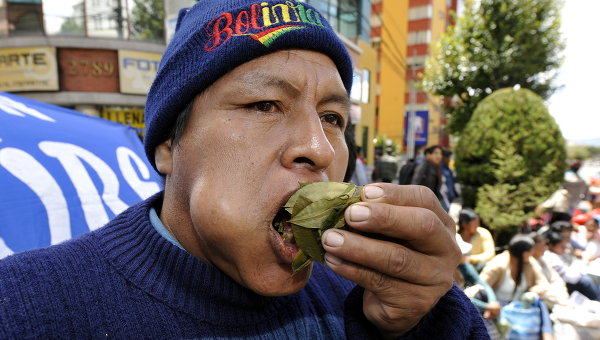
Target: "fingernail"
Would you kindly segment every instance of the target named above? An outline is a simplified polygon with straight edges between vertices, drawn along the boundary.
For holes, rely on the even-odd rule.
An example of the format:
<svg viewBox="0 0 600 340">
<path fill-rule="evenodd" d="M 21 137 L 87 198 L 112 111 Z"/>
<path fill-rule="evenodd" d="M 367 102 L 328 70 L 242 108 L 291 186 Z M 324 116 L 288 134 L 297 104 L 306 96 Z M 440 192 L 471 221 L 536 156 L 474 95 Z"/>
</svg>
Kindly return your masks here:
<svg viewBox="0 0 600 340">
<path fill-rule="evenodd" d="M 370 186 L 366 186 L 363 190 L 364 190 L 365 196 L 368 199 L 374 199 L 382 197 L 384 193 L 383 189 L 377 186 L 371 185 Z"/>
<path fill-rule="evenodd" d="M 337 257 L 330 254 L 326 254 L 325 256 L 325 260 L 329 263 L 333 264 L 334 265 L 339 265 L 343 263 L 343 261 Z"/>
<path fill-rule="evenodd" d="M 350 207 L 350 220 L 355 222 L 359 222 L 364 221 L 368 219 L 370 215 L 370 209 L 367 207 L 360 205 L 355 204 Z"/>
<path fill-rule="evenodd" d="M 326 233 L 324 242 L 327 246 L 334 247 L 340 247 L 343 245 L 344 241 L 344 237 L 339 233 L 334 231 L 329 231 L 331 232 Z"/>
</svg>

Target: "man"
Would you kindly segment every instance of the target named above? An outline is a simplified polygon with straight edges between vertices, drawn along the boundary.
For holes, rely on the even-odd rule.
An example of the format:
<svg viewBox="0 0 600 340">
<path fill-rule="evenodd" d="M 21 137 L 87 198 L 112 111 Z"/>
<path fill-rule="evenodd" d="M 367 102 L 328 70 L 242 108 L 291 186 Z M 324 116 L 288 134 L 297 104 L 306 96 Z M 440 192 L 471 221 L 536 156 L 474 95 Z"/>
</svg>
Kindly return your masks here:
<svg viewBox="0 0 600 340">
<path fill-rule="evenodd" d="M 448 206 L 459 196 L 455 186 L 455 177 L 454 173 L 450 168 L 450 160 L 453 152 L 447 149 L 443 149 L 442 154 L 442 160 L 440 165 L 445 185 L 446 196 L 448 201 Z"/>
<path fill-rule="evenodd" d="M 453 221 L 442 211 L 433 195 L 417 187 L 403 188 L 389 184 L 369 185 L 362 190 L 362 202 L 347 209 L 345 219 L 358 231 L 385 235 L 386 241 L 340 230 L 324 232 L 322 240 L 327 253 L 325 266 L 315 263 L 292 276 L 291 261 L 299 249 L 289 234 L 280 235 L 271 224 L 300 182 L 342 181 L 350 161 L 344 135 L 349 119 L 352 66 L 343 44 L 318 12 L 303 2 L 230 0 L 226 1 L 201 1 L 179 18 L 177 32 L 165 53 L 147 100 L 145 149 L 150 161 L 165 178 L 165 191 L 129 209 L 102 228 L 65 244 L 10 257 L 0 262 L 0 338 L 248 338 L 253 339 L 410 338 L 486 338 L 485 329 L 475 309 L 458 289 L 452 286 L 452 273 L 461 257 L 453 237 Z"/>
<path fill-rule="evenodd" d="M 376 162 L 377 172 L 382 182 L 388 183 L 392 182 L 394 178 L 396 178 L 398 170 L 398 160 L 393 154 L 393 149 L 388 147 L 385 154 Z"/>
<path fill-rule="evenodd" d="M 449 205 L 444 198 L 440 190 L 442 187 L 442 173 L 440 165 L 442 161 L 442 147 L 438 145 L 434 145 L 426 148 L 424 151 L 424 161 L 418 164 L 415 170 L 410 184 L 420 185 L 428 187 L 435 195 L 446 212 L 449 210 Z"/>
</svg>

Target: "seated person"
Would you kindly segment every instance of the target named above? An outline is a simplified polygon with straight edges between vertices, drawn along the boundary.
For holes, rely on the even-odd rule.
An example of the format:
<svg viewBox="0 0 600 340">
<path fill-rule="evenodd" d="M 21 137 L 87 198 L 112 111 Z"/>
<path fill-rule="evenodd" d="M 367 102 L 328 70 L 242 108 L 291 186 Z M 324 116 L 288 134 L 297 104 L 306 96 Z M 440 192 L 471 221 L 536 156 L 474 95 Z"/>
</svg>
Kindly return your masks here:
<svg viewBox="0 0 600 340">
<path fill-rule="evenodd" d="M 478 271 L 481 271 L 487 261 L 491 260 L 495 255 L 495 246 L 493 238 L 490 232 L 486 229 L 480 226 L 480 219 L 478 214 L 470 208 L 465 208 L 460 211 L 458 222 L 458 233 L 464 241 L 472 245 L 471 253 L 467 258 L 467 262 L 473 264 Z"/>
<path fill-rule="evenodd" d="M 588 219 L 584 225 L 581 231 L 585 236 L 586 245 L 584 250 L 582 256 L 584 260 L 590 262 L 600 258 L 600 239 L 599 226 L 600 214 Z"/>
<path fill-rule="evenodd" d="M 583 261 L 576 259 L 572 259 L 564 256 L 569 240 L 563 234 L 555 232 L 549 232 L 547 235 L 549 249 L 544 252 L 543 259 L 547 264 L 557 272 L 565 282 L 569 293 L 571 293 L 576 290 L 588 298 L 594 300 L 599 300 L 600 296 L 600 289 L 585 272 L 586 270 Z"/>
<path fill-rule="evenodd" d="M 549 266 L 543 258 L 543 254 L 548 248 L 546 238 L 542 235 L 536 234 L 531 237 L 535 243 L 531 252 L 532 257 L 539 263 L 541 270 L 549 284 L 547 291 L 543 295 L 542 297 L 550 309 L 556 304 L 567 304 L 569 297 L 565 282 L 555 270 Z"/>
<path fill-rule="evenodd" d="M 465 292 L 470 298 L 474 305 L 478 307 L 485 319 L 495 319 L 499 316 L 501 307 L 497 300 L 493 289 L 484 281 L 480 278 L 479 274 L 472 265 L 466 260 L 472 247 L 469 243 L 464 242 L 459 234 L 456 234 L 456 240 L 463 255 L 463 262 L 458 265 L 457 272 L 457 283 Z"/>
<path fill-rule="evenodd" d="M 540 267 L 536 260 L 531 257 L 531 253 L 534 245 L 533 239 L 527 235 L 519 234 L 513 237 L 509 243 L 509 249 L 496 256 L 486 264 L 480 276 L 482 280 L 486 282 L 493 288 L 497 298 L 501 305 L 504 306 L 513 301 L 520 300 L 523 294 L 528 291 L 535 293 L 541 297 L 545 294 L 548 288 L 548 283 L 541 271 Z M 551 338 L 552 332 L 552 328 L 546 305 L 541 300 L 539 306 L 540 307 L 542 320 L 541 334 L 546 338 Z"/>
</svg>

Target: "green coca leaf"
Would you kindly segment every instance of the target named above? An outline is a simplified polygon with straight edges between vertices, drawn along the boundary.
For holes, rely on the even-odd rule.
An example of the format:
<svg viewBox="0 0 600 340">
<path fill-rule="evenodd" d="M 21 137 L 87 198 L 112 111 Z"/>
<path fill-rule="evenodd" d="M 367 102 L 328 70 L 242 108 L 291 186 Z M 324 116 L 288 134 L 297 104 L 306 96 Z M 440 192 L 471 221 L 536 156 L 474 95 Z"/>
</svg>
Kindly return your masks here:
<svg viewBox="0 0 600 340">
<path fill-rule="evenodd" d="M 301 250 L 299 250 L 299 251 L 295 257 L 292 262 L 292 266 L 293 274 L 306 267 L 312 263 L 312 260 Z"/>
<path fill-rule="evenodd" d="M 292 229 L 296 243 L 300 248 L 309 258 L 317 260 L 322 263 L 324 259 L 324 250 L 320 242 L 319 231 L 315 229 L 304 228 L 293 224 Z"/>
<path fill-rule="evenodd" d="M 362 188 L 351 183 L 335 182 L 316 182 L 314 183 L 300 183 L 300 189 L 292 195 L 284 207 L 291 215 L 289 222 L 292 226 L 294 237 L 301 251 L 301 256 L 297 255 L 292 264 L 292 268 L 294 272 L 308 265 L 313 259 L 323 263 L 325 251 L 321 244 L 321 236 L 325 230 L 332 228 L 339 228 L 348 229 L 344 217 L 344 211 L 350 205 L 360 201 L 360 193 Z"/>
<path fill-rule="evenodd" d="M 328 224 L 332 226 L 336 223 L 332 219 L 332 215 L 337 216 L 340 209 L 345 209 L 345 200 L 341 198 L 334 198 L 332 199 L 319 200 L 310 204 L 303 209 L 299 210 L 296 214 L 292 214 L 292 218 L 288 221 L 291 223 L 306 228 L 320 229 Z"/>
</svg>

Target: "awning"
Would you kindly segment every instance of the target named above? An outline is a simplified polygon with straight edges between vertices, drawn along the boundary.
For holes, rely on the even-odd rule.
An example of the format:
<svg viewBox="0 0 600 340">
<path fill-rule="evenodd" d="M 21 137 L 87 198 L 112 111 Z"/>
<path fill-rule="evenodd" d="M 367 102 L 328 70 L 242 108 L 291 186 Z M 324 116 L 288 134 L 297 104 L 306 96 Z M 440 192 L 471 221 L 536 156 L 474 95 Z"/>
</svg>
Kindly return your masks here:
<svg viewBox="0 0 600 340">
<path fill-rule="evenodd" d="M 146 159 L 141 141 L 131 128 L 64 108 L 36 101 L 9 93 L 0 92 L 0 258 L 14 253 L 59 243 L 86 232 L 101 227 L 113 217 L 127 208 L 159 191 L 161 180 Z"/>
</svg>

